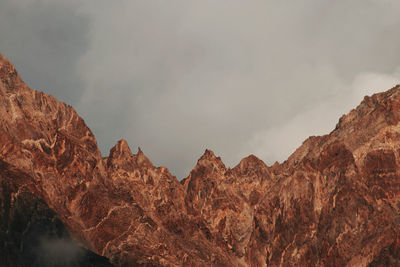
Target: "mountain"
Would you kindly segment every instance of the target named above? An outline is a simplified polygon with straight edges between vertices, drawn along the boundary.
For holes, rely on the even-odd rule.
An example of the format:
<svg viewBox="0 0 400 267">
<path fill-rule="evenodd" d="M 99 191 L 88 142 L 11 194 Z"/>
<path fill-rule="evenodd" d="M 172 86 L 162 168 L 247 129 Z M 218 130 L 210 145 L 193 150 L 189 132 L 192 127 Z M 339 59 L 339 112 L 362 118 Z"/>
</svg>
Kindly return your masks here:
<svg viewBox="0 0 400 267">
<path fill-rule="evenodd" d="M 125 140 L 121 140 L 112 148 L 108 157 L 102 157 L 93 134 L 73 108 L 44 93 L 32 90 L 22 81 L 12 64 L 0 54 L 0 266 L 111 266 L 181 266 L 400 266 L 400 86 L 364 99 L 359 106 L 341 118 L 333 131 L 327 135 L 308 138 L 285 162 L 268 166 L 252 154 L 230 169 L 211 150 L 206 150 L 188 177 L 179 182 L 165 167 L 155 167 L 141 150 L 134 155 Z"/>
</svg>

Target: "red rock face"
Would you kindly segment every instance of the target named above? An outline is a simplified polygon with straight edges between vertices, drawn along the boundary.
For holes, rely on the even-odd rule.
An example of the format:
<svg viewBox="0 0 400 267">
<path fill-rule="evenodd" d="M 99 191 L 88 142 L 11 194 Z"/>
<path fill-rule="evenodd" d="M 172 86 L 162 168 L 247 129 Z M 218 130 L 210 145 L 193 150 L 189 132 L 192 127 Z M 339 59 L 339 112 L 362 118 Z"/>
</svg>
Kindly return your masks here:
<svg viewBox="0 0 400 267">
<path fill-rule="evenodd" d="M 340 119 L 334 131 L 328 135 L 308 138 L 284 163 L 268 167 L 252 154 L 230 170 L 212 151 L 206 151 L 188 177 L 180 182 L 164 167 L 155 167 L 141 150 L 133 154 L 125 140 L 119 141 L 106 158 L 102 158 L 93 134 L 73 109 L 50 96 L 30 89 L 26 86 L 8 60 L 0 55 L 0 182 L 12 189 L 11 200 L 22 192 L 29 192 L 46 203 L 59 217 L 75 240 L 98 254 L 105 256 L 116 266 L 399 266 L 400 258 L 400 86 L 364 99 L 358 107 Z"/>
</svg>

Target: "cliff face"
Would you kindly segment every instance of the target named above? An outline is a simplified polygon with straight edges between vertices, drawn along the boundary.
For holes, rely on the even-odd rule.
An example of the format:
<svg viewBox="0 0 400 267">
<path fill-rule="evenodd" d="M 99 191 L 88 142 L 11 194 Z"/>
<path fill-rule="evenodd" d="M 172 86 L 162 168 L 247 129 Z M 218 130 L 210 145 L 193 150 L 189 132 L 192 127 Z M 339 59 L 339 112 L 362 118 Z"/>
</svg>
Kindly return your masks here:
<svg viewBox="0 0 400 267">
<path fill-rule="evenodd" d="M 141 150 L 133 154 L 125 140 L 118 141 L 107 158 L 102 158 L 93 134 L 73 109 L 50 96 L 30 89 L 24 84 L 8 60 L 0 56 L 0 203 L 1 213 L 0 246 L 7 247 L 17 258 L 24 254 L 21 250 L 9 245 L 10 235 L 19 233 L 12 224 L 19 215 L 20 205 L 32 215 L 28 220 L 29 226 L 45 213 L 46 229 L 62 237 L 72 235 L 67 238 L 74 246 L 81 245 L 98 254 L 106 257 L 116 266 L 362 266 L 398 266 L 400 261 L 400 86 L 364 99 L 358 107 L 341 118 L 334 131 L 328 135 L 308 138 L 286 162 L 269 167 L 252 154 L 230 170 L 212 151 L 206 151 L 188 177 L 180 182 L 164 167 L 155 167 Z M 107 264 L 105 259 L 85 250 L 86 259 Z M 29 235 L 19 235 L 30 244 Z M 40 230 L 32 230 L 34 236 L 39 236 Z"/>
</svg>

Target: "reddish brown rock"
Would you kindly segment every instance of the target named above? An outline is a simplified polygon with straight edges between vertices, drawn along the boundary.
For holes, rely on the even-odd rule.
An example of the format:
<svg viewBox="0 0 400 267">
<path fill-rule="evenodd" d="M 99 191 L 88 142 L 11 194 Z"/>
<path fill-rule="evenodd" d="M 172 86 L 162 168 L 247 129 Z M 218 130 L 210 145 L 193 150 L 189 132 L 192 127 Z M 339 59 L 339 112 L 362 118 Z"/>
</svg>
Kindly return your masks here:
<svg viewBox="0 0 400 267">
<path fill-rule="evenodd" d="M 400 86 L 364 99 L 358 107 L 342 117 L 334 130 L 329 135 L 308 138 L 284 163 L 268 167 L 259 159 L 252 155 L 244 159 L 234 168 L 228 168 L 211 150 L 206 150 L 189 176 L 180 182 L 164 167 L 155 167 L 141 149 L 134 155 L 125 140 L 121 140 L 112 148 L 108 157 L 102 158 L 94 137 L 83 121 L 72 108 L 43 93 L 31 90 L 25 85 L 9 61 L 0 55 L 0 190 L 2 213 L 7 219 L 12 202 L 21 192 L 32 195 L 55 212 L 76 242 L 109 259 L 115 266 L 398 266 L 400 258 Z"/>
</svg>

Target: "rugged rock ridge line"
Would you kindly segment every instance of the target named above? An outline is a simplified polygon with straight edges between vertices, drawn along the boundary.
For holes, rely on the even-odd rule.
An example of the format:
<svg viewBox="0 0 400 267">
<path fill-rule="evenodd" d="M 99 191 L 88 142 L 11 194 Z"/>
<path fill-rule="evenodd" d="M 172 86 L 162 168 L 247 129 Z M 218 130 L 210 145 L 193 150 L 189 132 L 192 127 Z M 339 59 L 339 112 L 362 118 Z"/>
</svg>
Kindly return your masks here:
<svg viewBox="0 0 400 267">
<path fill-rule="evenodd" d="M 141 150 L 133 154 L 125 140 L 118 141 L 107 158 L 102 158 L 94 136 L 72 107 L 58 101 L 54 97 L 29 89 L 23 82 L 10 62 L 0 54 L 0 205 L 1 225 L 0 234 L 14 230 L 10 228 L 10 218 L 16 218 L 15 203 L 32 196 L 53 211 L 75 241 L 96 253 L 106 257 L 116 266 L 399 266 L 400 252 L 400 86 L 364 99 L 358 107 L 340 119 L 334 131 L 327 135 L 309 138 L 283 163 L 269 167 L 252 154 L 230 170 L 210 149 L 206 151 L 188 177 L 180 182 L 164 167 L 155 167 Z"/>
</svg>

